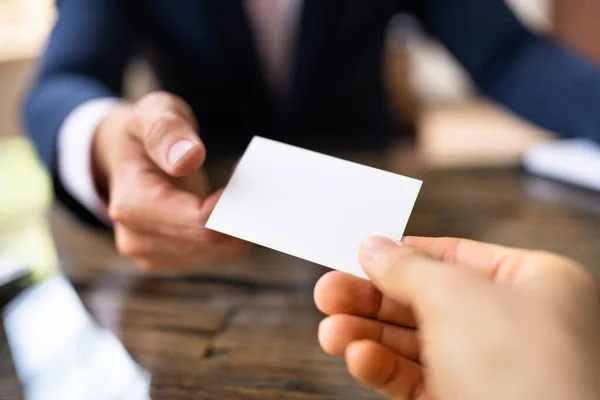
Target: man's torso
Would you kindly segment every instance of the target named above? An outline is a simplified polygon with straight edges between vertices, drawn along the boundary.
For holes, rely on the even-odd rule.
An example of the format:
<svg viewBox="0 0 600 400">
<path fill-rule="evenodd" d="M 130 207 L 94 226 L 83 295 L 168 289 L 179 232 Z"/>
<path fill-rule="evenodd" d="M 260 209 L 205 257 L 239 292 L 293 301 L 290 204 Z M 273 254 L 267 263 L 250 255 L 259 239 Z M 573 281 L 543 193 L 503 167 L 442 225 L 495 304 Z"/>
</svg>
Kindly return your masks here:
<svg viewBox="0 0 600 400">
<path fill-rule="evenodd" d="M 386 25 L 390 17 L 401 10 L 396 1 L 306 0 L 302 2 L 294 40 L 295 46 L 290 57 L 286 91 L 279 96 L 272 90 L 247 12 L 242 2 L 231 0 L 212 1 L 184 0 L 169 2 L 159 0 L 131 1 L 128 11 L 137 44 L 150 61 L 163 88 L 184 98 L 196 112 L 202 136 L 208 147 L 214 150 L 235 150 L 244 146 L 252 135 L 259 134 L 310 147 L 376 146 L 397 130 L 388 109 L 383 82 L 383 48 Z"/>
</svg>

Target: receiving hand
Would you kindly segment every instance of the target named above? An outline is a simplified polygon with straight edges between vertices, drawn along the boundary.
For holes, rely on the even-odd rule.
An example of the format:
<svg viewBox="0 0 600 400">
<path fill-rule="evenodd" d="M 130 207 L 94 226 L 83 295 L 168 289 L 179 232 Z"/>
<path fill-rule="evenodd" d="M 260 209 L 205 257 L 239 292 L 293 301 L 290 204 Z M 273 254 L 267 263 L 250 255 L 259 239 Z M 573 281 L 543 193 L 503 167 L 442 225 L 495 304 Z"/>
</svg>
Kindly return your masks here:
<svg viewBox="0 0 600 400">
<path fill-rule="evenodd" d="M 600 399 L 600 307 L 595 282 L 580 266 L 570 260 L 547 253 L 512 249 L 465 240 L 417 238 L 405 238 L 403 246 L 383 238 L 372 238 L 363 243 L 359 254 L 362 265 L 372 280 L 367 281 L 339 272 L 331 272 L 322 277 L 315 289 L 315 301 L 319 309 L 330 316 L 323 320 L 319 328 L 319 340 L 325 352 L 345 358 L 350 372 L 355 378 L 390 398 L 430 400 L 460 399 L 465 400 Z"/>
<path fill-rule="evenodd" d="M 148 95 L 136 104 L 119 106 L 104 119 L 96 131 L 92 155 L 96 182 L 99 189 L 106 191 L 109 201 L 109 215 L 114 224 L 117 249 L 123 254 L 134 258 L 142 268 L 172 267 L 196 264 L 206 264 L 228 261 L 243 256 L 248 246 L 245 242 L 209 230 L 204 227 L 222 191 L 210 194 L 207 180 L 201 169 L 205 158 L 205 148 L 198 135 L 197 124 L 190 108 L 182 99 L 167 93 L 157 92 Z"/>
</svg>

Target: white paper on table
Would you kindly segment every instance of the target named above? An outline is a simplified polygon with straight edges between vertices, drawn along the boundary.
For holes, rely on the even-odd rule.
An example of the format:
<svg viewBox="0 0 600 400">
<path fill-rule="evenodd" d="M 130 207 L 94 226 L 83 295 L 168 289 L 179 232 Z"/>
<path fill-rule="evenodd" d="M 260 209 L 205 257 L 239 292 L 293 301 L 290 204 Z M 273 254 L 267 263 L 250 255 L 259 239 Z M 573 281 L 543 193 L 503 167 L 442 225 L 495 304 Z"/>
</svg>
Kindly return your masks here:
<svg viewBox="0 0 600 400">
<path fill-rule="evenodd" d="M 25 290 L 3 310 L 3 324 L 16 371 L 23 385 L 26 400 L 103 400 L 107 399 L 144 400 L 149 399 L 151 376 L 132 359 L 123 345 L 113 333 L 97 325 L 88 313 L 72 285 L 63 276 L 56 276 Z"/>
<path fill-rule="evenodd" d="M 397 240 L 401 239 L 422 183 L 418 180 L 339 159 L 256 136 L 247 148 L 206 225 L 210 229 L 292 255 L 331 268 L 367 278 L 358 261 L 359 244 L 367 237 L 376 235 L 385 236 Z"/>
<path fill-rule="evenodd" d="M 534 174 L 543 176 L 598 191 L 600 191 L 600 146 L 592 141 L 585 139 L 565 139 L 540 144 L 535 146 L 525 154 L 523 162 L 525 169 Z"/>
</svg>

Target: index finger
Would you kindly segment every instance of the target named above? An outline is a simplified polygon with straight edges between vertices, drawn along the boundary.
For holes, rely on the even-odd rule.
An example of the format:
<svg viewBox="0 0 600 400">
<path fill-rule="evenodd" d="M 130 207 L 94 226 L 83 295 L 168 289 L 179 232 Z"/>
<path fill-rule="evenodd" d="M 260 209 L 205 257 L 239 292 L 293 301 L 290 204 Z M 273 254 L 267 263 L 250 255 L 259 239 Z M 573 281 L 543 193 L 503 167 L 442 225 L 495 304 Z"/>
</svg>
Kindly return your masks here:
<svg viewBox="0 0 600 400">
<path fill-rule="evenodd" d="M 414 328 L 416 324 L 415 316 L 410 308 L 394 301 L 380 292 L 371 282 L 339 271 L 331 271 L 320 278 L 314 289 L 314 297 L 315 303 L 319 310 L 327 315 L 340 314 L 350 314 L 388 322 L 397 325 Z"/>
<path fill-rule="evenodd" d="M 472 273 L 463 269 L 451 268 L 446 264 L 406 245 L 400 245 L 388 238 L 375 236 L 363 241 L 359 250 L 359 257 L 361 264 L 373 283 L 383 294 L 400 303 L 412 307 L 417 315 L 426 308 L 430 311 L 439 310 L 448 304 L 448 299 L 468 292 L 476 282 L 488 282 L 481 275 Z"/>
<path fill-rule="evenodd" d="M 514 249 L 498 245 L 484 243 L 466 239 L 450 238 L 406 237 L 401 241 L 405 244 L 435 259 L 448 263 L 467 267 L 492 278 L 496 278 L 502 273 L 507 273 L 517 267 L 527 250 Z"/>
</svg>

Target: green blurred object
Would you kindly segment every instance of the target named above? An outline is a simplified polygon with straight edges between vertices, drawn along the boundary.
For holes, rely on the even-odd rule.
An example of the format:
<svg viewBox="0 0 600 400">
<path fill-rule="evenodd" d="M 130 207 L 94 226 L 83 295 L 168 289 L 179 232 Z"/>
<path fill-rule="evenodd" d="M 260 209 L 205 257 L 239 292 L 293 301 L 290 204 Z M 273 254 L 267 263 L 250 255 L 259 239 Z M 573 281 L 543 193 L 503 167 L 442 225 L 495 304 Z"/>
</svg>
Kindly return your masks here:
<svg viewBox="0 0 600 400">
<path fill-rule="evenodd" d="M 58 260 L 46 214 L 52 202 L 52 185 L 50 177 L 37 158 L 33 146 L 27 139 L 19 138 L 11 138 L 0 141 L 0 257 L 7 260 L 16 265 L 25 266 L 33 270 L 33 276 L 36 281 L 41 280 L 58 272 Z"/>
</svg>

